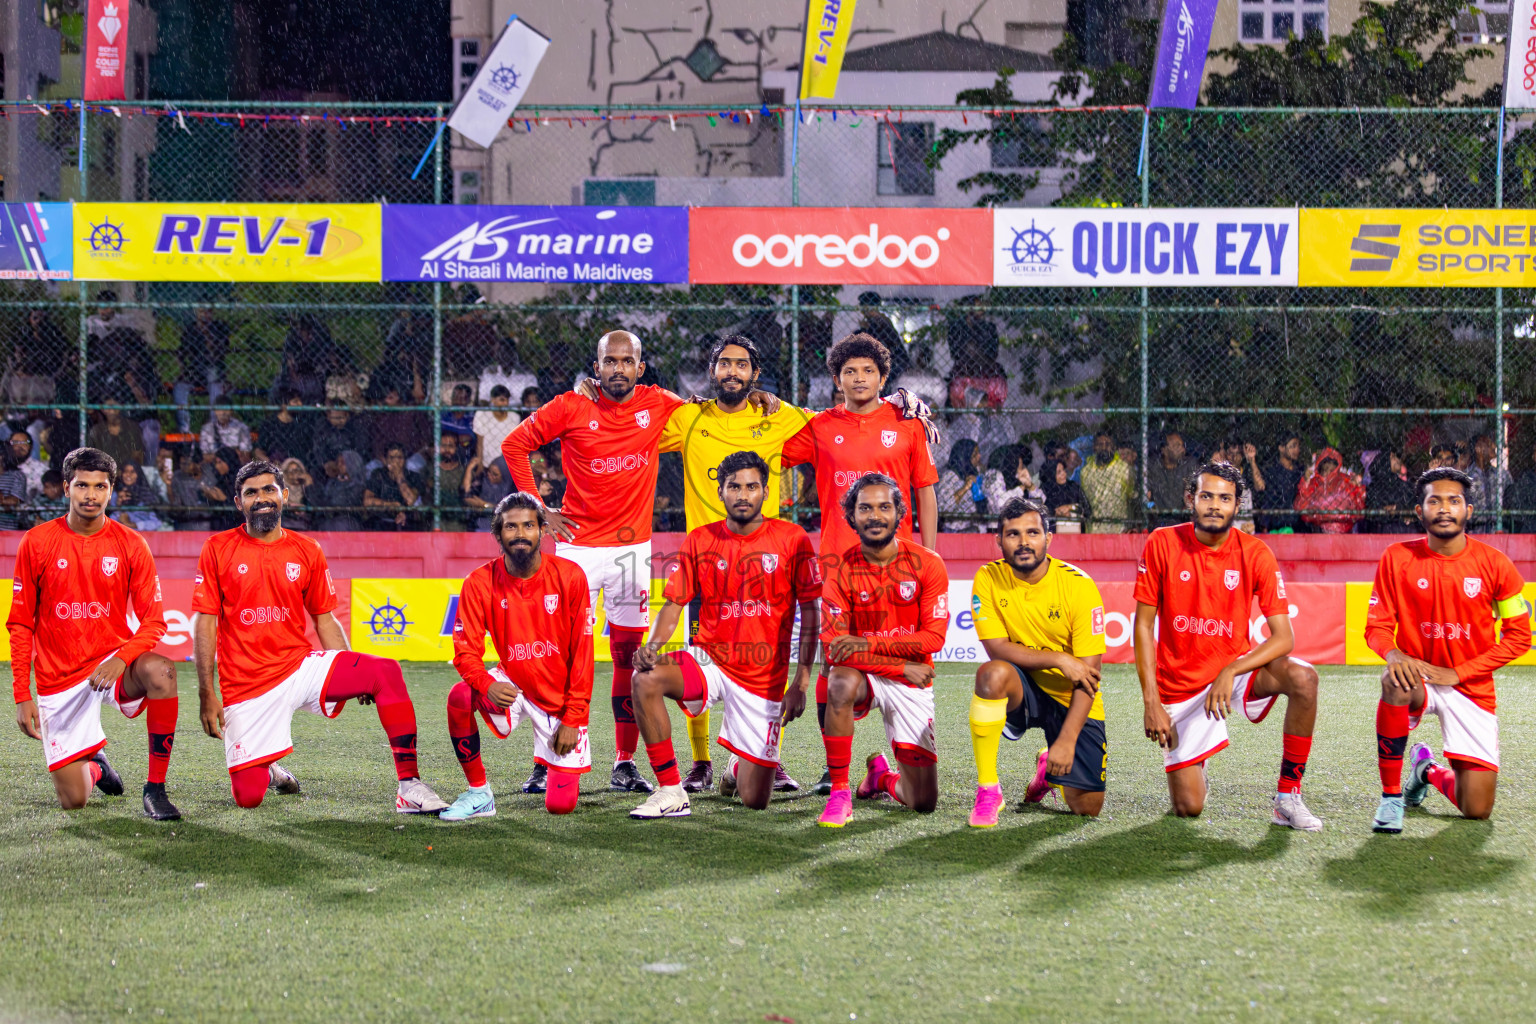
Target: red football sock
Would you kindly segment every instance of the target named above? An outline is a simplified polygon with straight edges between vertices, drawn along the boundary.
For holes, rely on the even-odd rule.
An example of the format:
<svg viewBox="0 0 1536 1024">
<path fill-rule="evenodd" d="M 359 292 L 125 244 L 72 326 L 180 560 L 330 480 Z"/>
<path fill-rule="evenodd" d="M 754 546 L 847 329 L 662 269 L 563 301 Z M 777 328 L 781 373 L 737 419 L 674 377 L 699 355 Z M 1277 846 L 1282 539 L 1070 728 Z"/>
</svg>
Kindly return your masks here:
<svg viewBox="0 0 1536 1024">
<path fill-rule="evenodd" d="M 95 786 L 101 779 L 103 772 L 100 764 L 94 761 L 86 761 L 86 769 L 90 779 L 90 785 Z"/>
<path fill-rule="evenodd" d="M 173 745 L 175 729 L 178 716 L 178 697 L 172 696 L 167 698 L 148 699 L 146 708 L 149 751 L 147 779 L 149 783 L 164 784 Z"/>
<path fill-rule="evenodd" d="M 823 672 L 818 674 L 815 692 L 815 698 L 817 706 L 818 726 L 824 730 L 826 707 L 828 700 L 828 682 L 826 674 Z"/>
<path fill-rule="evenodd" d="M 897 787 L 900 780 L 900 773 L 896 771 L 888 771 L 878 780 L 878 786 L 898 802 L 905 804 L 898 792 Z"/>
<path fill-rule="evenodd" d="M 851 758 L 852 736 L 823 736 L 826 753 L 826 761 L 830 774 L 833 791 L 846 790 L 850 789 L 849 778 L 849 765 Z"/>
<path fill-rule="evenodd" d="M 1410 711 L 1408 705 L 1394 705 L 1378 700 L 1376 727 L 1378 742 L 1378 763 L 1383 796 L 1401 795 L 1401 768 L 1409 730 Z"/>
<path fill-rule="evenodd" d="M 672 742 L 669 738 L 658 743 L 646 743 L 646 752 L 654 774 L 659 785 L 666 786 L 674 786 L 682 784 Z"/>
<path fill-rule="evenodd" d="M 450 689 L 447 705 L 450 739 L 469 786 L 478 788 L 486 786 L 486 777 L 481 758 L 481 742 L 473 708 L 474 692 L 468 684 L 461 681 Z"/>
<path fill-rule="evenodd" d="M 267 764 L 243 767 L 231 773 L 231 781 L 233 794 L 236 804 L 243 808 L 253 808 L 260 805 L 270 783 L 270 772 Z"/>
<path fill-rule="evenodd" d="M 579 794 L 579 773 L 559 768 L 551 767 L 548 772 L 546 794 L 546 809 L 549 813 L 563 815 L 571 812 L 575 808 Z"/>
<path fill-rule="evenodd" d="M 1438 790 L 1455 806 L 1459 809 L 1457 798 L 1456 776 L 1453 769 L 1437 764 L 1431 764 L 1427 771 L 1427 780 Z"/>
<path fill-rule="evenodd" d="M 633 654 L 643 643 L 646 630 L 610 625 L 609 630 L 613 670 L 611 699 L 615 722 L 616 761 L 632 760 L 639 741 L 639 733 L 634 715 L 632 698 Z"/>
<path fill-rule="evenodd" d="M 1282 762 L 1278 784 L 1278 793 L 1300 793 L 1303 777 L 1312 744 L 1312 737 L 1284 733 L 1283 738 Z"/>
<path fill-rule="evenodd" d="M 325 702 L 338 702 L 363 696 L 370 696 L 377 705 L 380 721 L 389 740 L 398 778 L 402 780 L 418 777 L 417 754 L 417 727 L 414 709 L 404 683 L 399 662 L 392 659 L 347 651 L 336 655 L 323 694 Z"/>
</svg>

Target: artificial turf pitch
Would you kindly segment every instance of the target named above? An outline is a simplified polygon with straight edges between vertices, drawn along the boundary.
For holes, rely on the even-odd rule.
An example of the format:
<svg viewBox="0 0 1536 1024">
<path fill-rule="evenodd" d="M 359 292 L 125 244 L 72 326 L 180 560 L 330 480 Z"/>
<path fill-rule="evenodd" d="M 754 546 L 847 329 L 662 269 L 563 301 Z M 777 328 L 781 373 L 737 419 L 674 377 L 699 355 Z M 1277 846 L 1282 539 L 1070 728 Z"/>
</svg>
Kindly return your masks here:
<svg viewBox="0 0 1536 1024">
<path fill-rule="evenodd" d="M 1127 667 L 1105 671 L 1110 763 L 1105 815 L 1093 822 L 1039 808 L 1005 813 L 994 831 L 967 828 L 975 778 L 966 720 L 970 673 L 946 666 L 936 681 L 942 800 L 930 817 L 888 804 L 860 803 L 843 831 L 815 828 L 823 798 L 796 794 L 757 814 L 712 796 L 694 798 L 692 818 L 644 823 L 626 817 L 639 798 L 606 792 L 612 728 L 593 729 L 595 769 L 574 815 L 555 819 L 518 789 L 532 758 L 527 727 L 503 743 L 481 731 L 500 816 L 457 826 L 394 814 L 390 758 L 373 709 L 351 706 L 335 721 L 297 714 L 291 767 L 305 791 L 244 812 L 232 804 L 220 744 L 200 734 L 191 666 L 183 666 L 181 723 L 168 786 L 186 819 L 161 825 L 141 817 L 138 796 L 146 764 L 143 724 L 104 714 L 111 755 L 129 793 L 68 814 L 58 809 L 36 745 L 12 727 L 0 731 L 0 766 L 10 803 L 0 828 L 0 1020 L 462 1021 L 1397 1020 L 1530 1020 L 1535 1013 L 1536 909 L 1531 862 L 1536 715 L 1532 670 L 1508 670 L 1499 678 L 1504 770 L 1492 821 L 1459 821 L 1436 792 L 1395 837 L 1369 831 L 1378 792 L 1372 723 L 1379 676 L 1371 669 L 1324 668 L 1317 741 L 1306 778 L 1306 798 L 1326 825 L 1316 836 L 1271 827 L 1268 814 L 1280 753 L 1279 711 L 1259 727 L 1235 722 L 1231 746 L 1213 760 L 1207 813 L 1195 822 L 1170 818 L 1158 750 L 1142 737 L 1139 693 Z M 451 668 L 410 665 L 406 674 L 419 713 L 423 776 L 450 801 L 464 787 L 448 746 L 443 709 Z M 811 722 L 785 730 L 785 764 L 805 784 L 820 775 L 821 743 Z M 1039 743 L 1036 732 L 1002 752 L 1004 790 L 1017 801 Z M 877 723 L 859 724 L 855 766 L 882 743 Z M 674 712 L 676 749 L 686 762 L 687 739 Z"/>
</svg>

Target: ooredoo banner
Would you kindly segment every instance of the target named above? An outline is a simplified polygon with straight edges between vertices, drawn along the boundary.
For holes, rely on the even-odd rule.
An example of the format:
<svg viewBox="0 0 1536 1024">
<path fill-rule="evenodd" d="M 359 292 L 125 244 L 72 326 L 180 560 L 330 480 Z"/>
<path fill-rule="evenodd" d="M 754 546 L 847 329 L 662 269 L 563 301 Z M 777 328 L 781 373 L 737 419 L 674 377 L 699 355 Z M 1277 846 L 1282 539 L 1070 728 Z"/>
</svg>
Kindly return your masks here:
<svg viewBox="0 0 1536 1024">
<path fill-rule="evenodd" d="M 586 283 L 679 283 L 688 281 L 688 210 L 680 207 L 514 206 L 386 205 L 383 210 L 383 274 L 386 281 L 441 281 Z"/>
<path fill-rule="evenodd" d="M 999 286 L 1077 286 L 1220 287 L 1296 286 L 1298 278 L 1299 216 L 1297 209 L 1251 208 L 1171 209 L 1008 209 L 995 210 L 992 283 Z"/>
<path fill-rule="evenodd" d="M 992 211 L 975 209 L 698 207 L 689 211 L 689 275 L 692 283 L 928 285 L 986 285 L 992 281 Z"/>
</svg>

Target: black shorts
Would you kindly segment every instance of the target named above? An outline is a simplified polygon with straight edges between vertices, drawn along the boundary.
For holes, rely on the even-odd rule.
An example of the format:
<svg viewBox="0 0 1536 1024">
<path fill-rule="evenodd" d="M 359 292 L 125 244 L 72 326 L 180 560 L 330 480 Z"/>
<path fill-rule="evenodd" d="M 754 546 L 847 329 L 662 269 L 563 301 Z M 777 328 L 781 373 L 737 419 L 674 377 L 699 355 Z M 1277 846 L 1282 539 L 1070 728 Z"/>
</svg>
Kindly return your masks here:
<svg viewBox="0 0 1536 1024">
<path fill-rule="evenodd" d="M 1010 741 L 1020 740 L 1030 728 L 1040 728 L 1044 733 L 1047 746 L 1053 744 L 1059 735 L 1068 710 L 1039 687 L 1024 669 L 1014 666 L 1023 684 L 1024 698 L 1018 706 L 1007 713 L 1003 736 Z M 1050 783 L 1089 792 L 1101 792 L 1106 789 L 1107 755 L 1107 738 L 1103 721 L 1090 718 L 1083 723 L 1077 739 L 1072 769 L 1066 776 L 1046 775 Z"/>
</svg>

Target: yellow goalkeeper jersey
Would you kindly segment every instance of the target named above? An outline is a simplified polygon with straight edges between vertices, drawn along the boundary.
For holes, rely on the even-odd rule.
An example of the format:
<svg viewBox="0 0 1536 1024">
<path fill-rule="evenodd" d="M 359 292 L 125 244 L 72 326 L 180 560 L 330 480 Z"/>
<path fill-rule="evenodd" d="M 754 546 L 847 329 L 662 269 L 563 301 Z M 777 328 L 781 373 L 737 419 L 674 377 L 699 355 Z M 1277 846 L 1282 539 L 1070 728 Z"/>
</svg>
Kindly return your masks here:
<svg viewBox="0 0 1536 1024">
<path fill-rule="evenodd" d="M 769 417 L 747 404 L 734 413 L 724 413 L 713 398 L 701 404 L 686 404 L 673 411 L 659 442 L 661 452 L 678 451 L 683 457 L 686 525 L 689 530 L 727 518 L 720 499 L 715 470 L 726 456 L 738 451 L 754 451 L 769 464 L 768 493 L 762 510 L 765 517 L 778 517 L 780 510 L 780 485 L 782 474 L 782 451 L 784 443 L 809 422 L 813 412 L 784 403 Z"/>
</svg>

